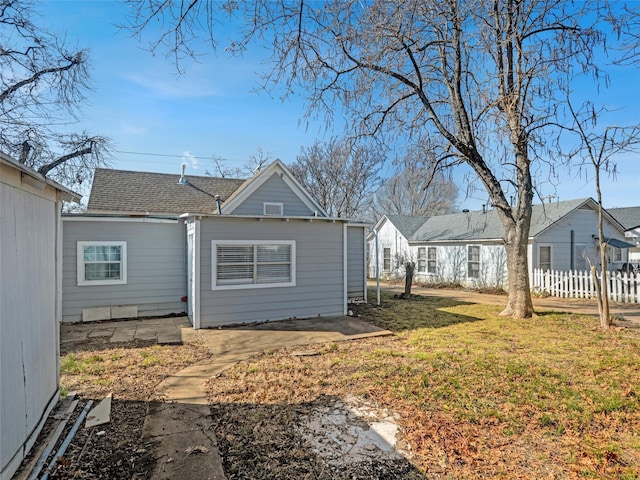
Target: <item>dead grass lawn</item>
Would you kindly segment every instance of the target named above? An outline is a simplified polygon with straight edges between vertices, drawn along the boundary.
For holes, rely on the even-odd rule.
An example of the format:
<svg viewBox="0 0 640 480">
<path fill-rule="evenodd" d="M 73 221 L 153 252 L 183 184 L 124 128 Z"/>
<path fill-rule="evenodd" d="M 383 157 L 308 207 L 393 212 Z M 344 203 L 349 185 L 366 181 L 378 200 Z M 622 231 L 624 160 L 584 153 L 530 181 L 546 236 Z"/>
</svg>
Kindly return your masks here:
<svg viewBox="0 0 640 480">
<path fill-rule="evenodd" d="M 416 296 L 406 301 L 384 294 L 382 307 L 363 306 L 356 312 L 376 324 L 397 332 L 397 336 L 323 345 L 316 356 L 292 356 L 289 349 L 261 355 L 230 370 L 207 384 L 212 405 L 271 405 L 297 407 L 325 396 L 343 397 L 350 393 L 401 414 L 400 422 L 416 456 L 414 462 L 429 478 L 610 478 L 630 480 L 640 478 L 640 340 L 634 331 L 601 332 L 595 318 L 549 313 L 521 321 L 498 317 L 499 306 L 459 304 L 440 298 Z"/>
</svg>

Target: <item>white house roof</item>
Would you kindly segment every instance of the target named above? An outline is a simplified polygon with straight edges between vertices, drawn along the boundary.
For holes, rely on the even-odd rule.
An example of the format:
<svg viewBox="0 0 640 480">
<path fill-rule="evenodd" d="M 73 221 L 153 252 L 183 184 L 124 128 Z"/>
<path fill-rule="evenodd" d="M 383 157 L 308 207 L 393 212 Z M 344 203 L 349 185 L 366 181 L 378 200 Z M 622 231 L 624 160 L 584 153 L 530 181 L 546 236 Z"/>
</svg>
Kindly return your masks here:
<svg viewBox="0 0 640 480">
<path fill-rule="evenodd" d="M 640 205 L 635 207 L 628 207 L 607 209 L 608 212 L 621 223 L 626 230 L 631 230 L 640 227 Z"/>
<path fill-rule="evenodd" d="M 498 215 L 497 211 L 492 209 L 487 211 L 479 211 L 465 212 L 427 217 L 386 216 L 396 227 L 407 239 L 410 243 L 464 241 L 493 241 L 502 239 L 504 235 L 504 227 Z M 530 232 L 530 237 L 536 237 L 560 220 L 574 211 L 582 208 L 597 209 L 597 202 L 590 198 L 581 198 L 572 200 L 533 205 Z M 606 217 L 612 222 L 619 225 L 619 222 L 605 211 Z"/>
</svg>

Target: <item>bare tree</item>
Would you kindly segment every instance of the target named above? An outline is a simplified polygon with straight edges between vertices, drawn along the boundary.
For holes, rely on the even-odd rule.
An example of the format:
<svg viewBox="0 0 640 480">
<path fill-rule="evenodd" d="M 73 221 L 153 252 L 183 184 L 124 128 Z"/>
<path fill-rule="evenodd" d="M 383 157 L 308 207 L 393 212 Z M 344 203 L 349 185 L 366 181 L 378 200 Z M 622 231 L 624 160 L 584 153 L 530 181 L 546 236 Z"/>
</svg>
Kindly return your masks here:
<svg viewBox="0 0 640 480">
<path fill-rule="evenodd" d="M 256 152 L 249 156 L 248 160 L 240 167 L 227 167 L 227 160 L 220 156 L 216 155 L 212 157 L 213 169 L 210 171 L 205 169 L 205 175 L 214 176 L 222 178 L 247 178 L 251 177 L 257 173 L 270 163 L 273 159 L 273 154 L 265 150 L 261 147 L 258 147 Z"/>
<path fill-rule="evenodd" d="M 373 195 L 379 184 L 379 171 L 385 160 L 384 154 L 378 146 L 371 144 L 359 144 L 349 139 L 333 138 L 326 142 L 317 142 L 309 148 L 303 148 L 296 161 L 288 167 L 296 179 L 308 190 L 331 217 L 355 218 L 367 211 Z"/>
<path fill-rule="evenodd" d="M 603 229 L 603 203 L 600 179 L 602 175 L 616 176 L 617 167 L 616 158 L 622 153 L 640 153 L 640 124 L 626 127 L 618 126 L 606 126 L 603 130 L 598 125 L 598 119 L 607 111 L 603 108 L 597 109 L 592 102 L 588 101 L 576 110 L 568 97 L 567 103 L 570 117 L 573 123 L 569 131 L 578 137 L 577 146 L 567 154 L 569 161 L 577 162 L 580 169 L 593 169 L 598 205 L 598 240 L 600 259 L 600 283 L 597 292 L 597 297 L 601 327 L 606 330 L 610 327 L 611 321 L 608 297 L 608 282 L 607 255 L 609 247 Z M 590 264 L 593 277 L 597 278 L 596 265 Z"/>
<path fill-rule="evenodd" d="M 70 125 L 77 123 L 79 107 L 85 98 L 85 91 L 89 88 L 88 53 L 84 50 L 69 49 L 61 36 L 50 33 L 34 24 L 31 19 L 35 14 L 32 3 L 27 0 L 0 0 L 0 116 L 2 124 L 0 131 L 0 148 L 41 173 L 71 187 L 79 185 L 91 177 L 94 167 L 106 165 L 110 150 L 109 140 L 103 136 L 90 135 L 85 132 L 69 133 Z"/>
<path fill-rule="evenodd" d="M 394 162 L 397 173 L 385 181 L 375 194 L 374 206 L 376 215 L 389 214 L 423 216 L 447 214 L 455 212 L 459 189 L 446 172 L 436 166 L 435 148 L 421 145 L 419 149 L 413 149 L 399 161 Z"/>
<path fill-rule="evenodd" d="M 291 92 L 305 91 L 311 112 L 325 111 L 329 122 L 336 113 L 349 116 L 349 123 L 360 134 L 412 142 L 427 131 L 449 145 L 452 164 L 466 163 L 484 186 L 504 226 L 504 242 L 507 253 L 509 297 L 503 314 L 521 318 L 532 316 L 527 253 L 534 188 L 531 165 L 542 158 L 553 158 L 548 151 L 555 145 L 547 140 L 555 133 L 551 124 L 568 88 L 566 72 L 577 68 L 586 74 L 597 71 L 593 61 L 595 52 L 604 39 L 594 22 L 601 20 L 590 3 L 553 0 L 407 0 L 400 2 L 347 0 L 328 2 L 257 0 L 250 2 L 230 2 L 223 5 L 245 20 L 245 36 L 229 47 L 240 51 L 254 40 L 272 50 L 272 68 L 265 76 L 265 85 L 282 84 Z M 132 1 L 140 30 L 153 18 L 169 22 L 160 40 L 170 42 L 169 51 L 189 53 L 188 47 L 199 26 L 203 26 L 213 40 L 213 26 L 224 18 L 225 11 L 213 0 L 187 2 Z"/>
</svg>

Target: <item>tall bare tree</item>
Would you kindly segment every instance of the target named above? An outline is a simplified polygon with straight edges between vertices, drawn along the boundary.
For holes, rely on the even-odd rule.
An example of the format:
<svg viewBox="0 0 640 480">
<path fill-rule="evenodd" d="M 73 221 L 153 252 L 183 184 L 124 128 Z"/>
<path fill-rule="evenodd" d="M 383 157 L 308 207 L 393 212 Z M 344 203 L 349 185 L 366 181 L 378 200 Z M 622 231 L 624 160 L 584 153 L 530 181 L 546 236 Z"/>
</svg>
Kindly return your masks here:
<svg viewBox="0 0 640 480">
<path fill-rule="evenodd" d="M 77 186 L 90 177 L 95 167 L 106 165 L 109 154 L 109 140 L 102 136 L 90 135 L 85 132 L 72 132 L 72 125 L 77 123 L 79 108 L 85 98 L 85 93 L 89 87 L 88 51 L 67 48 L 63 36 L 50 33 L 32 22 L 32 18 L 36 15 L 33 3 L 27 0 L 0 0 L 0 123 L 0 148 L 34 169 L 70 187 Z"/>
<path fill-rule="evenodd" d="M 348 218 L 358 218 L 368 212 L 373 193 L 379 186 L 380 179 L 378 175 L 381 167 L 385 160 L 384 152 L 377 145 L 357 143 L 353 140 L 333 138 L 326 142 L 318 141 L 308 148 L 303 147 L 295 162 L 289 166 L 290 171 L 299 182 L 308 190 L 331 217 Z"/>
<path fill-rule="evenodd" d="M 432 145 L 421 145 L 417 148 L 413 148 L 401 159 L 395 162 L 396 174 L 386 180 L 375 194 L 374 207 L 378 217 L 385 213 L 403 215 L 426 216 L 454 213 L 459 193 L 458 187 L 445 170 L 438 167 L 437 149 Z"/>
<path fill-rule="evenodd" d="M 486 190 L 503 224 L 509 276 L 508 301 L 502 314 L 521 318 L 533 315 L 529 285 L 527 252 L 534 187 L 532 165 L 542 158 L 551 158 L 548 151 L 555 145 L 547 140 L 555 133 L 551 124 L 567 90 L 566 72 L 577 68 L 586 74 L 597 71 L 593 57 L 604 38 L 594 23 L 600 19 L 593 4 L 560 0 L 422 0 L 386 1 L 337 0 L 329 2 L 261 0 L 220 4 L 216 1 L 166 2 L 159 0 L 131 0 L 134 30 L 141 31 L 153 18 L 166 27 L 156 45 L 164 45 L 171 52 L 190 55 L 191 40 L 201 25 L 213 42 L 214 27 L 230 11 L 245 20 L 245 36 L 229 48 L 241 50 L 255 40 L 272 51 L 272 69 L 265 74 L 265 85 L 282 84 L 291 92 L 305 92 L 311 112 L 325 111 L 330 122 L 336 112 L 349 116 L 349 124 L 361 134 L 408 141 L 428 132 L 449 144 L 452 163 L 465 163 L 472 169 Z"/>
</svg>

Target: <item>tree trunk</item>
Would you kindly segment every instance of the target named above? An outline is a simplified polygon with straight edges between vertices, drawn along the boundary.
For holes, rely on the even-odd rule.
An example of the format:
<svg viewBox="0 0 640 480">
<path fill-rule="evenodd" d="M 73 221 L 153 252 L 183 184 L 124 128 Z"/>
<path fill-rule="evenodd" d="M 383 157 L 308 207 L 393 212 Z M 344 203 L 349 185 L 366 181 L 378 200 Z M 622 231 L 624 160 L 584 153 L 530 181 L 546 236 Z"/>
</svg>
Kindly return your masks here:
<svg viewBox="0 0 640 480">
<path fill-rule="evenodd" d="M 524 229 L 517 226 L 506 227 L 507 246 L 505 246 L 507 251 L 508 285 L 508 299 L 506 308 L 499 314 L 502 316 L 511 316 L 515 318 L 530 318 L 533 314 L 533 309 L 530 290 L 530 283 L 528 269 L 528 228 Z"/>
<path fill-rule="evenodd" d="M 405 267 L 405 284 L 404 297 L 407 298 L 411 296 L 411 292 L 415 267 L 415 262 L 406 262 Z"/>
</svg>

